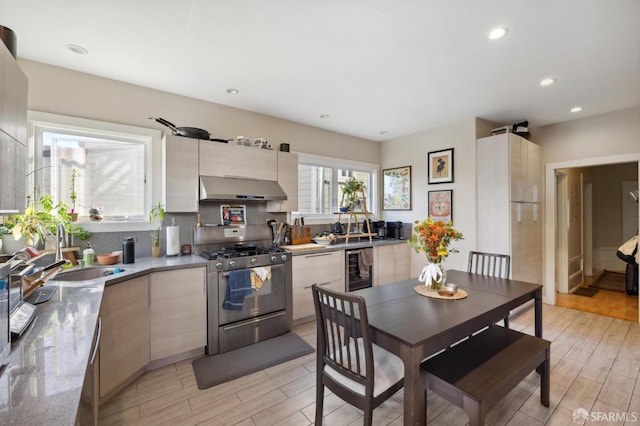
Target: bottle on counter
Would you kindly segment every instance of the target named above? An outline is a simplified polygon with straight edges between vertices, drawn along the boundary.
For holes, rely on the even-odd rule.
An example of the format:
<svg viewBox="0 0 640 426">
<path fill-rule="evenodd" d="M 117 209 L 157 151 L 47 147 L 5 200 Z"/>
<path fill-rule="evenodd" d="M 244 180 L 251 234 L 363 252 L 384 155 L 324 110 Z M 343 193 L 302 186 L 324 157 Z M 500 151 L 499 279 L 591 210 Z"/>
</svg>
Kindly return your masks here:
<svg viewBox="0 0 640 426">
<path fill-rule="evenodd" d="M 124 240 L 123 245 L 123 264 L 129 264 L 134 263 L 135 259 L 135 251 L 134 238 L 130 237 Z"/>
<path fill-rule="evenodd" d="M 83 263 L 85 267 L 89 266 L 93 266 L 94 262 L 94 251 L 91 246 L 88 242 L 87 245 L 84 251 L 83 252 Z"/>
</svg>

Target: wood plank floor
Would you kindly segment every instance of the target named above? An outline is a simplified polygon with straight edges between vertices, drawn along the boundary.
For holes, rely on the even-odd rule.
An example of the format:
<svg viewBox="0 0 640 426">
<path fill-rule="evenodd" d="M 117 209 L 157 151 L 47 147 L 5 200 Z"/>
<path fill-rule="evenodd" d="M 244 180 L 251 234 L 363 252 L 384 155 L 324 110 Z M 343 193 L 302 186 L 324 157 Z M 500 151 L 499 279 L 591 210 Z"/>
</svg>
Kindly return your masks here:
<svg viewBox="0 0 640 426">
<path fill-rule="evenodd" d="M 587 424 L 640 425 L 640 324 L 633 322 L 557 306 L 543 305 L 544 337 L 551 341 L 551 403 L 548 409 L 539 403 L 539 379 L 534 372 L 519 385 L 487 415 L 487 425 L 573 425 L 573 412 L 582 407 L 592 416 Z M 311 354 L 206 390 L 198 390 L 190 360 L 173 364 L 147 373 L 100 408 L 100 425 L 289 425 L 302 426 L 313 424 L 315 405 L 315 354 Z M 465 425 L 469 421 L 464 411 L 430 392 L 428 396 L 428 425 Z M 362 425 L 362 412 L 344 403 L 332 394 L 326 393 L 324 413 L 326 425 Z M 403 422 L 403 390 L 374 411 L 374 424 L 400 426 Z M 533 334 L 533 310 L 528 310 L 511 321 L 512 328 Z M 315 347 L 315 323 L 306 323 L 293 330 Z M 606 422 L 612 415 L 623 421 Z"/>
<path fill-rule="evenodd" d="M 593 296 L 589 297 L 572 294 L 568 294 L 556 293 L 556 302 L 557 306 L 565 307 L 627 320 L 638 323 L 639 313 L 638 296 L 633 296 L 620 292 L 598 289 L 597 293 Z M 591 277 L 585 276 L 584 284 L 580 287 L 589 288 L 596 277 Z"/>
</svg>

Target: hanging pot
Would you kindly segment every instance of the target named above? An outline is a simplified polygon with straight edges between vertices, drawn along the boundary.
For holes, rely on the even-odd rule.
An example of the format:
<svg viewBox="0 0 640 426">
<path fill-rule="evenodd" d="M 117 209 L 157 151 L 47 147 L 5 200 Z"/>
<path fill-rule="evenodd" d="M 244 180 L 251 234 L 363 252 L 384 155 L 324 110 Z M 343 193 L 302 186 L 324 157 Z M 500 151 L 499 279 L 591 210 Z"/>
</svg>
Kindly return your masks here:
<svg viewBox="0 0 640 426">
<path fill-rule="evenodd" d="M 191 127 L 177 127 L 172 123 L 162 118 L 158 117 L 149 117 L 149 119 L 153 120 L 171 129 L 173 135 L 197 139 L 204 140 L 208 140 L 225 143 L 230 141 L 226 139 L 211 138 L 211 134 L 207 131 L 203 129 Z"/>
</svg>

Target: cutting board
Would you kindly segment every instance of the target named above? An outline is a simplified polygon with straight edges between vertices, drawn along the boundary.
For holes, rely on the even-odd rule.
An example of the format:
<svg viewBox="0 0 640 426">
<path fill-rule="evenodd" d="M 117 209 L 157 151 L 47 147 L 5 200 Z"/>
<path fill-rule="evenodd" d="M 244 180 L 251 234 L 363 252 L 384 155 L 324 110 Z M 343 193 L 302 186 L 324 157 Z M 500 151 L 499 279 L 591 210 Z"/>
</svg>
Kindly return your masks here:
<svg viewBox="0 0 640 426">
<path fill-rule="evenodd" d="M 307 243 L 307 244 L 285 245 L 280 246 L 280 247 L 290 251 L 299 251 L 308 250 L 323 249 L 327 247 L 325 246 L 313 243 Z"/>
</svg>

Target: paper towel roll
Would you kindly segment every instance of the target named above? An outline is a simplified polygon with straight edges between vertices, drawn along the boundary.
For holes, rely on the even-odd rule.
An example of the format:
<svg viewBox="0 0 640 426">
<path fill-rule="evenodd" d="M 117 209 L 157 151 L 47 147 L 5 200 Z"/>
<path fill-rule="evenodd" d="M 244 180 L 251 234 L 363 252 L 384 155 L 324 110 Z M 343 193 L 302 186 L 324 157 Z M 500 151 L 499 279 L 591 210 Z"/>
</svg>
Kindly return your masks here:
<svg viewBox="0 0 640 426">
<path fill-rule="evenodd" d="M 178 255 L 180 250 L 179 231 L 179 226 L 167 226 L 167 256 L 171 256 Z"/>
</svg>

